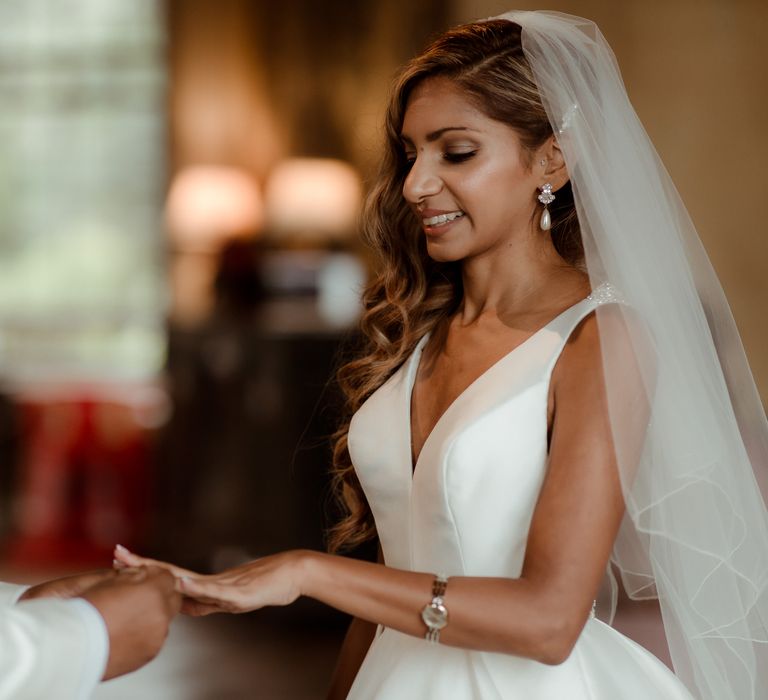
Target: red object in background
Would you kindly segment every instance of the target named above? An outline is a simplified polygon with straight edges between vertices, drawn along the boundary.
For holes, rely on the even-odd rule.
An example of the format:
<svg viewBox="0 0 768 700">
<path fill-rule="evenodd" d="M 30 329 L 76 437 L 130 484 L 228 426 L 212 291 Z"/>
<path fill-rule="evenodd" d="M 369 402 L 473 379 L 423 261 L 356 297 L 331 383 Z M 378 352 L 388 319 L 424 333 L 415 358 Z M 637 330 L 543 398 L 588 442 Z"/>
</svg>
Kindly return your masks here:
<svg viewBox="0 0 768 700">
<path fill-rule="evenodd" d="M 110 566 L 112 547 L 118 542 L 130 547 L 140 541 L 148 510 L 149 496 L 149 432 L 137 419 L 139 414 L 134 406 L 94 399 L 72 400 L 26 400 L 22 397 L 19 401 L 22 418 L 22 451 L 14 508 L 14 533 L 6 547 L 6 561 L 13 565 L 37 565 L 66 564 Z"/>
</svg>

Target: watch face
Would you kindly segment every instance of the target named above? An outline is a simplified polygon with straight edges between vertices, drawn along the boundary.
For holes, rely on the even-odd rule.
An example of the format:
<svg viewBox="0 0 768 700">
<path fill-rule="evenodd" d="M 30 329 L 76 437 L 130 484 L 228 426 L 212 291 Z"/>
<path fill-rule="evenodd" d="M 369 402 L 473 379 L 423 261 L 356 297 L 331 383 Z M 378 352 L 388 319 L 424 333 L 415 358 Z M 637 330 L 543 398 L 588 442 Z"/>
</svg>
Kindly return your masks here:
<svg viewBox="0 0 768 700">
<path fill-rule="evenodd" d="M 428 604 L 422 611 L 421 616 L 426 625 L 431 629 L 441 629 L 446 626 L 447 622 L 448 611 L 443 605 L 435 604 Z"/>
</svg>

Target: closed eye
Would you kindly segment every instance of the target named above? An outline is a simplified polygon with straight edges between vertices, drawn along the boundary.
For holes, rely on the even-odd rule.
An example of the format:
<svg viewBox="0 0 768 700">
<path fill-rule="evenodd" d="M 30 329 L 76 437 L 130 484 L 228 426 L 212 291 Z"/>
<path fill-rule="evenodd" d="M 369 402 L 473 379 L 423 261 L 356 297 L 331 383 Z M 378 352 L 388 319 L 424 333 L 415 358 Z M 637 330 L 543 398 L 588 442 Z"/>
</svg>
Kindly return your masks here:
<svg viewBox="0 0 768 700">
<path fill-rule="evenodd" d="M 477 151 L 473 150 L 474 151 L 460 152 L 445 152 L 442 154 L 442 158 L 449 163 L 454 164 L 463 163 L 476 155 Z M 405 163 L 404 163 L 406 171 L 410 170 L 414 164 L 417 158 L 415 154 L 406 154 L 405 155 Z"/>
<path fill-rule="evenodd" d="M 453 153 L 447 152 L 443 154 L 443 159 L 451 163 L 460 163 L 464 162 L 468 160 L 476 155 L 477 151 L 467 151 L 469 152 Z"/>
</svg>

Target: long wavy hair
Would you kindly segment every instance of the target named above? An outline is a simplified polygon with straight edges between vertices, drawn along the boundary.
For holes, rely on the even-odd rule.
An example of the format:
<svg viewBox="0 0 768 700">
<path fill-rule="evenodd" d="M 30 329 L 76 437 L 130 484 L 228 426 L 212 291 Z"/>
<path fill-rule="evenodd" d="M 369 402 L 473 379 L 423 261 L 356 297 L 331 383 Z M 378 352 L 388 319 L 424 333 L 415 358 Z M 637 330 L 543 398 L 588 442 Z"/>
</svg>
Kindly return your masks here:
<svg viewBox="0 0 768 700">
<path fill-rule="evenodd" d="M 403 198 L 402 190 L 408 167 L 400 136 L 408 100 L 416 86 L 431 77 L 449 78 L 486 116 L 507 124 L 517 132 L 523 148 L 524 162 L 530 168 L 534 152 L 554 133 L 521 46 L 521 25 L 502 19 L 462 25 L 444 33 L 404 67 L 395 82 L 385 118 L 385 148 L 378 176 L 368 195 L 363 210 L 362 236 L 375 255 L 378 271 L 364 292 L 361 328 L 365 343 L 360 356 L 339 368 L 337 378 L 346 400 L 345 419 L 334 437 L 332 485 L 344 515 L 328 532 L 328 548 L 332 552 L 354 547 L 376 536 L 372 514 L 351 462 L 347 442 L 350 419 L 363 402 L 397 370 L 413 350 L 420 338 L 456 312 L 463 294 L 460 263 L 439 263 L 429 258 L 419 220 Z M 583 250 L 570 183 L 557 191 L 557 198 L 550 208 L 552 223 L 550 232 L 555 249 L 565 261 L 578 266 L 583 260 Z"/>
</svg>

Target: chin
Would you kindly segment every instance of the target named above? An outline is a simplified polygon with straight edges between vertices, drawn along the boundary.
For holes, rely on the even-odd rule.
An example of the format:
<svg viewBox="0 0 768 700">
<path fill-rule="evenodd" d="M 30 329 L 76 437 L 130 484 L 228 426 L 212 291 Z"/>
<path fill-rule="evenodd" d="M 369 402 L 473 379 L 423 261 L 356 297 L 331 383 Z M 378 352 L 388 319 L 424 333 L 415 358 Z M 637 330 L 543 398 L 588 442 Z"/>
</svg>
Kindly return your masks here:
<svg viewBox="0 0 768 700">
<path fill-rule="evenodd" d="M 463 261 L 467 256 L 466 251 L 460 249 L 456 246 L 436 244 L 431 244 L 427 241 L 426 251 L 430 258 L 437 262 L 446 263 Z"/>
</svg>

